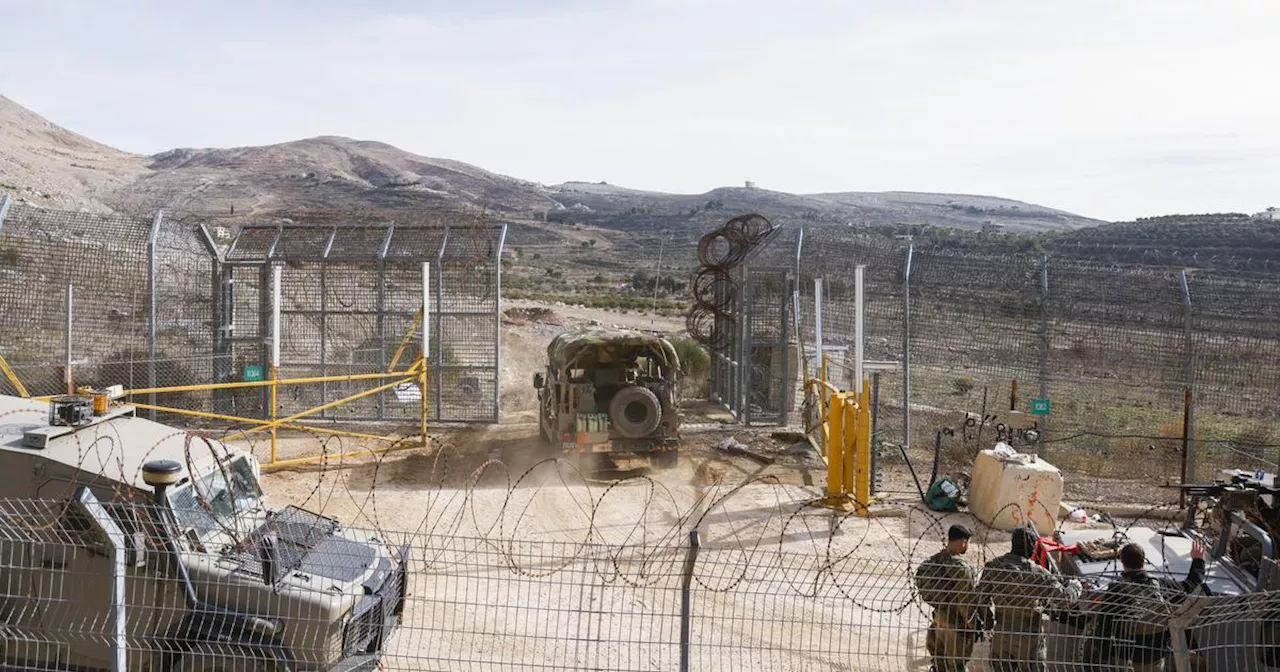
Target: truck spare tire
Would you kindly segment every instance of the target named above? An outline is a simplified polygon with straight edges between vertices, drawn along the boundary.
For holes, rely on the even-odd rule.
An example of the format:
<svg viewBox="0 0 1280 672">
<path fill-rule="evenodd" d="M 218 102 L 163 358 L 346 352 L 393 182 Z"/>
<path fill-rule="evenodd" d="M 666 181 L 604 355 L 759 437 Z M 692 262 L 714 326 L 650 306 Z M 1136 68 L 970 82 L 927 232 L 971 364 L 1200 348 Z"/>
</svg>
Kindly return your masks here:
<svg viewBox="0 0 1280 672">
<path fill-rule="evenodd" d="M 622 436 L 632 439 L 640 439 L 649 436 L 657 429 L 662 417 L 661 404 L 654 393 L 643 387 L 630 386 L 622 389 L 615 394 L 609 406 L 609 416 L 614 427 Z"/>
</svg>

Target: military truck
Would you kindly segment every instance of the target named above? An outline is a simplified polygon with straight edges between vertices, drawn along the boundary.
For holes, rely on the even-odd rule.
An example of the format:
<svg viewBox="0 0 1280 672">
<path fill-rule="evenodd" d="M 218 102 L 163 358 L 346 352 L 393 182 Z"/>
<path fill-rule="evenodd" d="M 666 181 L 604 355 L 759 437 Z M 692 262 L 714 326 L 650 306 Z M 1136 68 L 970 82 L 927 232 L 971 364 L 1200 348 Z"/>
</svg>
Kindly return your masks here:
<svg viewBox="0 0 1280 672">
<path fill-rule="evenodd" d="M 1077 554 L 1052 554 L 1061 574 L 1081 579 L 1086 588 L 1084 596 L 1070 611 L 1054 614 L 1050 642 L 1050 670 L 1077 670 L 1090 644 L 1103 591 L 1121 572 L 1117 551 L 1125 543 L 1136 543 L 1144 548 L 1150 575 L 1181 581 L 1186 578 L 1191 563 L 1190 552 L 1193 540 L 1204 544 L 1209 551 L 1204 586 L 1197 592 L 1207 596 L 1239 597 L 1261 592 L 1280 591 L 1280 557 L 1274 544 L 1276 531 L 1280 525 L 1280 495 L 1274 474 L 1235 471 L 1226 473 L 1214 484 L 1181 486 L 1190 496 L 1186 517 L 1180 525 L 1164 528 L 1141 526 L 1113 529 L 1086 529 L 1056 532 L 1059 543 L 1079 546 Z M 1194 669 L 1249 671 L 1280 669 L 1280 592 L 1268 611 L 1242 622 L 1219 615 L 1189 630 Z"/>
<path fill-rule="evenodd" d="M 404 611 L 407 546 L 395 547 L 373 533 L 345 528 L 337 521 L 297 507 L 269 508 L 259 482 L 259 466 L 253 455 L 137 416 L 132 406 L 59 396 L 46 403 L 0 395 L 0 491 L 8 498 L 0 503 L 0 668 L 175 670 L 370 670 L 376 666 Z"/>
<path fill-rule="evenodd" d="M 632 453 L 646 456 L 658 467 L 670 467 L 677 463 L 681 414 L 677 388 L 680 366 L 676 351 L 668 340 L 633 330 L 608 329 L 579 329 L 558 334 L 547 347 L 548 362 L 545 373 L 535 374 L 533 384 L 538 393 L 540 434 L 543 440 L 565 455 L 604 456 L 615 453 Z"/>
</svg>

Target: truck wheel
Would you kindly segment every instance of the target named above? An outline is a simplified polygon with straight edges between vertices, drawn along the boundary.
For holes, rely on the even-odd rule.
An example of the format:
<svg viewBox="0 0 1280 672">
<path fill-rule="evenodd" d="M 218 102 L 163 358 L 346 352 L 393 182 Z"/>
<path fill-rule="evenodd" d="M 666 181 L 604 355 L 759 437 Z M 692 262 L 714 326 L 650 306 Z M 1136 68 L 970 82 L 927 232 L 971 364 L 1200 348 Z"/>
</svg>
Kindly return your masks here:
<svg viewBox="0 0 1280 672">
<path fill-rule="evenodd" d="M 632 439 L 640 439 L 649 436 L 659 425 L 662 415 L 660 402 L 654 393 L 643 387 L 632 386 L 623 388 L 616 393 L 609 406 L 609 415 L 614 427 L 622 436 Z"/>
</svg>

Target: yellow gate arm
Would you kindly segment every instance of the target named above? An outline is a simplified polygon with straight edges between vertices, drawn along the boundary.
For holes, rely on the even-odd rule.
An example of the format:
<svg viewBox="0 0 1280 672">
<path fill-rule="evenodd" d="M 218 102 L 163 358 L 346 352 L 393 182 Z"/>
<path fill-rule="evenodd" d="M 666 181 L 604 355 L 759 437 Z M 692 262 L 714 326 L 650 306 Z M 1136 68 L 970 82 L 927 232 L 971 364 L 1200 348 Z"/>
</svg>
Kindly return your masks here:
<svg viewBox="0 0 1280 672">
<path fill-rule="evenodd" d="M 393 372 L 403 354 L 416 331 L 423 318 L 423 311 L 420 306 L 416 312 L 408 330 L 388 366 L 387 372 Z M 423 353 L 424 359 L 428 353 Z"/>
<path fill-rule="evenodd" d="M 30 396 L 27 390 L 2 356 L 0 356 L 0 370 L 16 391 L 20 397 L 29 398 Z"/>
</svg>

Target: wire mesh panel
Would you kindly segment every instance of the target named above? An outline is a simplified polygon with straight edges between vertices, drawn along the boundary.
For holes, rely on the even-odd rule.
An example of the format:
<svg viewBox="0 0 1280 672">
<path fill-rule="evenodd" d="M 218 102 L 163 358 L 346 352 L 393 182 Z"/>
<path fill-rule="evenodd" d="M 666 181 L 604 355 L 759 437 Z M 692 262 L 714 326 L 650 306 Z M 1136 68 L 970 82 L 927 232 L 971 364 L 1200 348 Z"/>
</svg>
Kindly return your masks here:
<svg viewBox="0 0 1280 672">
<path fill-rule="evenodd" d="M 608 545 L 519 540 L 495 544 L 487 540 L 425 535 L 412 538 L 412 562 L 402 631 L 389 648 L 384 663 L 389 669 L 415 669 L 430 660 L 435 669 L 468 670 L 583 669 L 631 670 L 676 669 L 680 620 L 679 562 L 684 553 L 678 548 L 646 547 L 623 549 Z"/>
<path fill-rule="evenodd" d="M 1194 371 L 1195 465 L 1198 479 L 1211 480 L 1219 469 L 1232 468 L 1277 470 L 1280 460 L 1280 415 L 1274 402 L 1276 389 L 1280 389 L 1280 373 L 1274 364 L 1280 360 L 1280 335 L 1275 327 L 1280 320 L 1280 280 L 1273 275 L 1200 271 L 1190 274 L 1188 282 L 1193 319 L 1191 353 Z"/>
<path fill-rule="evenodd" d="M 915 606 L 912 583 L 900 563 L 845 558 L 833 566 L 825 556 L 759 549 L 702 551 L 694 574 L 697 595 L 692 608 L 690 669 L 745 670 L 800 670 L 815 669 L 892 670 L 905 669 L 916 656 L 911 639 L 927 626 Z"/>
<path fill-rule="evenodd" d="M 747 361 L 750 368 L 747 395 L 750 416 L 753 422 L 786 424 L 790 405 L 790 395 L 795 385 L 793 376 L 796 371 L 794 349 L 788 346 L 794 339 L 790 333 L 791 289 L 790 274 L 787 269 L 769 269 L 752 267 L 745 272 L 746 311 L 744 311 Z"/>
<path fill-rule="evenodd" d="M 691 282 L 695 301 L 686 317 L 688 329 L 710 352 L 709 387 L 711 398 L 722 404 L 741 421 L 748 424 L 787 424 L 789 417 L 796 366 L 791 314 L 794 276 L 794 244 L 788 247 L 778 227 L 759 215 L 743 215 L 704 235 L 697 248 L 700 266 Z"/>
<path fill-rule="evenodd" d="M 5 614 L 0 665 L 21 669 L 100 669 L 123 657 L 124 669 L 185 669 L 194 663 L 253 669 L 350 669 L 361 665 L 392 670 L 900 670 L 942 665 L 984 670 L 1026 665 L 1045 670 L 1124 669 L 1132 662 L 1171 668 L 1179 658 L 1199 669 L 1262 672 L 1280 663 L 1280 570 L 1271 556 L 1253 563 L 1229 543 L 1220 551 L 1198 548 L 1195 529 L 1161 535 L 1144 516 L 1120 526 L 1060 525 L 1061 548 L 1042 554 L 1046 542 L 991 529 L 963 513 L 944 515 L 907 505 L 899 518 L 867 518 L 818 512 L 802 498 L 814 494 L 748 481 L 704 511 L 705 501 L 687 512 L 652 499 L 662 514 L 623 496 L 647 489 L 640 480 L 593 494 L 571 484 L 544 489 L 516 484 L 487 493 L 446 485 L 419 500 L 440 505 L 416 527 L 363 526 L 294 504 L 264 511 L 252 468 L 233 453 L 217 464 L 199 461 L 203 449 L 184 451 L 194 474 L 158 500 L 148 489 L 123 480 L 60 484 L 66 498 L 0 500 L 0 613 Z M 536 499 L 585 506 L 590 519 L 534 520 L 530 508 Z M 951 524 L 969 525 L 971 538 L 958 545 L 945 538 Z M 1135 565 L 1130 547 L 1138 549 L 1144 570 L 1122 571 L 1121 564 Z"/>
<path fill-rule="evenodd" d="M 0 226 L 0 352 L 15 365 L 37 365 L 47 371 L 32 377 L 28 391 L 33 394 L 66 393 L 65 375 L 67 308 L 67 286 L 73 287 L 70 341 L 74 367 L 90 377 L 97 362 L 127 362 L 147 359 L 148 289 L 147 241 L 154 221 L 150 218 L 48 210 L 12 202 Z M 8 382 L 0 382 L 0 389 L 9 390 Z"/>
<path fill-rule="evenodd" d="M 243 225 L 224 258 L 232 273 L 258 273 L 254 289 L 233 281 L 223 303 L 235 309 L 221 312 L 225 319 L 255 321 L 259 333 L 269 333 L 274 267 L 280 267 L 281 378 L 360 375 L 410 369 L 422 356 L 423 329 L 429 338 L 427 411 L 431 421 L 492 422 L 498 418 L 499 299 L 502 226 L 449 225 L 424 226 L 310 215 L 283 223 Z M 294 388 L 277 397 L 278 413 L 289 416 L 343 399 L 316 416 L 336 420 L 414 420 L 422 414 L 422 396 L 418 383 L 408 382 L 371 394 L 366 393 L 385 383 L 361 379 Z M 422 315 L 424 279 L 431 293 L 426 319 Z M 259 371 L 269 366 L 266 350 L 260 350 Z M 430 263 L 425 280 L 423 263 Z"/>
<path fill-rule="evenodd" d="M 274 265 L 281 267 L 281 377 L 352 375 L 410 368 L 422 355 L 423 262 L 430 262 L 432 305 L 425 322 L 430 332 L 428 413 L 436 421 L 493 422 L 498 416 L 500 258 L 505 226 L 445 220 L 398 226 L 388 220 L 311 213 L 295 220 L 239 225 L 197 215 L 136 217 L 46 210 L 8 202 L 0 229 L 0 310 L 0 350 L 32 395 L 66 392 L 66 286 L 74 286 L 71 343 L 75 384 L 134 389 L 242 382 L 265 379 L 270 365 Z M 264 388 L 178 391 L 147 396 L 147 403 L 205 413 L 267 418 L 269 395 Z M 418 419 L 423 405 L 415 384 L 357 398 L 316 414 L 324 419 Z M 277 413 L 293 414 L 367 392 L 374 384 L 352 381 L 291 388 L 277 397 Z M 0 392 L 18 392 L 4 379 Z"/>
<path fill-rule="evenodd" d="M 1088 262 L 1033 252 L 992 253 L 826 229 L 806 230 L 801 257 L 801 333 L 812 376 L 816 374 L 813 279 L 823 279 L 823 337 L 831 379 L 840 386 L 852 386 L 853 267 L 865 264 L 865 344 L 867 361 L 909 363 L 909 418 L 903 418 L 903 373 L 881 374 L 875 423 L 878 443 L 907 444 L 913 465 L 928 474 L 936 458 L 941 473 L 968 472 L 977 451 L 1003 441 L 1022 451 L 1037 451 L 1069 474 L 1068 494 L 1089 501 L 1109 495 L 1118 480 L 1135 501 L 1164 501 L 1169 495 L 1150 488 L 1151 481 L 1182 480 L 1182 454 L 1188 452 L 1187 478 L 1209 479 L 1221 467 L 1272 468 L 1280 458 L 1280 421 L 1264 402 L 1277 370 L 1268 356 L 1276 347 L 1275 283 L 1270 275 L 1188 270 L 1184 287 L 1182 268 Z M 899 476 L 899 451 L 881 451 L 883 466 Z M 888 489 L 913 487 L 897 477 Z M 1048 414 L 1033 414 L 1033 402 Z"/>
<path fill-rule="evenodd" d="M 1052 404 L 1046 447 L 1050 461 L 1086 476 L 1141 480 L 1180 479 L 1182 423 L 1186 385 L 1186 309 L 1178 272 L 1168 269 L 1099 265 L 1051 260 L 1048 271 L 1050 327 L 1048 362 L 1048 389 Z"/>
<path fill-rule="evenodd" d="M 143 339 L 136 348 L 148 350 L 130 364 L 127 383 L 118 374 L 100 373 L 94 380 L 112 384 L 123 384 L 130 389 L 145 387 L 173 387 L 208 384 L 219 381 L 213 356 L 214 328 L 214 299 L 218 291 L 208 244 L 196 223 L 180 218 L 167 218 L 161 213 L 155 230 L 152 245 L 154 277 L 154 339 Z M 146 401 L 159 405 L 201 411 L 212 411 L 212 392 L 202 391 L 162 394 L 147 397 Z"/>
</svg>

